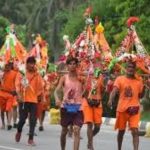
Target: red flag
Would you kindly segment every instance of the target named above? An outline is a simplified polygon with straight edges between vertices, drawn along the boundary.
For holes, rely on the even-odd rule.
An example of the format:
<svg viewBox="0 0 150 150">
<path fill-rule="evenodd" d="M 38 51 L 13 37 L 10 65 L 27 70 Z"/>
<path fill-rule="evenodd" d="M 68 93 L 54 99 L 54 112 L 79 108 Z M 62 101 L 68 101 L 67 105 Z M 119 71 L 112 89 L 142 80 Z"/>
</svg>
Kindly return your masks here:
<svg viewBox="0 0 150 150">
<path fill-rule="evenodd" d="M 139 21 L 139 18 L 134 16 L 129 18 L 128 18 L 127 22 L 126 22 L 128 27 L 129 27 L 134 23 Z"/>
</svg>

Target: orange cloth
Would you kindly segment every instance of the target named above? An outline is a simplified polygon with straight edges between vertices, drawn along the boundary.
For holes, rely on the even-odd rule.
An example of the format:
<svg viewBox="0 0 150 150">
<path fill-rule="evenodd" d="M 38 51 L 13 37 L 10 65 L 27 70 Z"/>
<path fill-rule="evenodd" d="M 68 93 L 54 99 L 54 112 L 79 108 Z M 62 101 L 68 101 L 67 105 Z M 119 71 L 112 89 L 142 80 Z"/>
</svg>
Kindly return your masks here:
<svg viewBox="0 0 150 150">
<path fill-rule="evenodd" d="M 109 51 L 110 51 L 110 48 L 108 43 L 105 37 L 103 32 L 100 33 L 95 35 L 96 36 L 98 36 L 97 39 L 102 51 L 105 55 L 106 57 L 107 55 L 105 54 L 109 54 L 104 52 Z"/>
<path fill-rule="evenodd" d="M 11 92 L 11 91 L 15 91 L 15 82 L 17 74 L 17 71 L 11 70 L 12 71 L 5 72 L 3 76 L 1 85 L 1 89 Z"/>
<path fill-rule="evenodd" d="M 102 115 L 103 111 L 102 104 L 101 102 L 100 106 L 96 107 L 90 107 L 88 104 L 86 99 L 84 99 L 83 104 L 83 109 L 84 119 L 84 123 L 88 123 L 91 122 L 89 123 L 101 124 L 102 122 Z"/>
<path fill-rule="evenodd" d="M 50 106 L 50 98 L 51 90 L 53 89 L 51 89 L 53 86 L 53 84 L 49 82 L 48 83 L 45 79 L 44 81 L 44 85 L 45 83 L 44 90 L 44 103 L 43 101 L 44 110 L 49 110 Z M 55 79 L 56 79 L 56 78 L 55 77 Z"/>
<path fill-rule="evenodd" d="M 39 118 L 41 117 L 44 110 L 43 103 L 42 102 L 38 102 L 37 104 L 37 108 L 36 117 Z"/>
<path fill-rule="evenodd" d="M 139 106 L 140 104 L 139 98 L 139 94 L 142 92 L 143 88 L 143 84 L 142 80 L 134 79 L 127 78 L 126 76 L 119 76 L 121 77 L 117 77 L 114 83 L 114 86 L 118 88 L 119 90 L 119 98 L 117 110 L 118 112 L 122 112 L 126 111 L 127 108 L 131 106 Z"/>
<path fill-rule="evenodd" d="M 78 68 L 78 72 L 79 76 L 81 74 L 83 74 L 83 72 L 88 70 L 89 66 L 89 61 L 85 60 L 82 60 L 80 63 L 79 67 Z"/>
<path fill-rule="evenodd" d="M 23 96 L 23 98 L 24 102 L 28 102 L 37 103 L 38 99 L 37 101 L 37 97 L 43 93 L 43 80 L 41 76 L 36 72 L 35 73 L 31 73 L 27 72 L 26 75 L 26 79 L 28 80 L 29 84 L 27 87 L 23 87 L 22 83 L 21 82 L 23 78 L 21 74 L 18 74 L 16 82 L 16 86 L 17 92 L 21 93 Z"/>
<path fill-rule="evenodd" d="M 18 106 L 17 97 L 15 97 L 17 96 L 13 97 L 13 107 L 16 106 Z"/>
<path fill-rule="evenodd" d="M 84 121 L 84 123 L 88 123 L 88 122 L 100 124 L 102 123 L 102 115 L 103 111 L 102 106 L 102 100 L 101 102 L 102 97 L 103 83 L 103 77 L 101 76 L 98 78 L 94 78 L 90 81 L 95 82 L 94 88 L 96 89 L 96 93 L 94 94 L 93 95 L 90 91 L 88 97 L 89 99 L 100 100 L 100 105 L 97 107 L 93 107 L 89 106 L 89 105 L 86 99 L 84 99 L 83 104 Z"/>
<path fill-rule="evenodd" d="M 48 109 L 50 104 L 49 101 L 40 101 L 42 102 L 38 102 L 37 105 L 37 114 L 36 114 L 38 119 L 39 118 L 41 117 L 43 112 L 48 110 L 50 109 Z"/>
<path fill-rule="evenodd" d="M 140 113 L 136 114 L 137 115 L 132 115 L 132 116 L 125 112 L 117 112 L 116 119 L 117 117 L 115 125 L 115 129 L 124 130 L 126 127 L 128 121 L 128 123 L 129 129 L 134 128 L 138 128 L 138 124 L 140 120 Z"/>
<path fill-rule="evenodd" d="M 44 102 L 43 103 L 43 108 L 45 111 L 49 110 L 50 106 L 50 99 L 48 94 L 47 96 L 44 97 L 46 97 Z"/>
<path fill-rule="evenodd" d="M 50 106 L 49 93 L 49 88 L 51 87 L 49 87 L 47 82 L 45 80 L 44 85 L 45 83 L 44 88 L 43 96 L 44 96 L 42 101 L 37 103 L 37 118 L 40 118 L 41 117 L 43 112 L 49 110 Z"/>
<path fill-rule="evenodd" d="M 146 66 L 145 61 L 144 59 L 137 58 L 136 64 L 137 66 L 137 68 L 141 69 L 143 72 L 150 75 L 150 70 L 149 69 L 144 66 Z"/>
<path fill-rule="evenodd" d="M 8 92 L 0 91 L 0 108 L 2 112 L 7 111 L 11 111 L 11 110 L 13 106 L 14 97 L 10 94 Z"/>
<path fill-rule="evenodd" d="M 27 51 L 26 50 L 19 40 L 18 39 L 15 46 L 16 56 L 19 61 L 21 61 L 25 60 L 25 58 L 27 55 Z"/>
<path fill-rule="evenodd" d="M 1 84 L 0 97 L 0 106 L 2 111 L 10 111 L 12 108 L 15 101 L 15 97 L 8 92 L 11 92 L 16 90 L 15 87 L 15 82 L 17 74 L 17 71 L 11 70 L 12 71 L 5 72 L 3 76 Z"/>
</svg>

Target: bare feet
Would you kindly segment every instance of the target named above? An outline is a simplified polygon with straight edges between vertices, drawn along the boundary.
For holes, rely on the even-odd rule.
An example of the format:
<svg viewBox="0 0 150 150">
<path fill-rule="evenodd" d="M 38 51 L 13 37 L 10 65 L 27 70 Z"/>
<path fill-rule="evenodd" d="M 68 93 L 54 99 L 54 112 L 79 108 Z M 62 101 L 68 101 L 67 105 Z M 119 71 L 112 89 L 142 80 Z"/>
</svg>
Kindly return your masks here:
<svg viewBox="0 0 150 150">
<path fill-rule="evenodd" d="M 89 143 L 87 146 L 87 150 L 94 150 L 93 145 L 92 147 Z"/>
<path fill-rule="evenodd" d="M 5 129 L 5 125 L 3 125 L 2 124 L 1 129 Z"/>
</svg>

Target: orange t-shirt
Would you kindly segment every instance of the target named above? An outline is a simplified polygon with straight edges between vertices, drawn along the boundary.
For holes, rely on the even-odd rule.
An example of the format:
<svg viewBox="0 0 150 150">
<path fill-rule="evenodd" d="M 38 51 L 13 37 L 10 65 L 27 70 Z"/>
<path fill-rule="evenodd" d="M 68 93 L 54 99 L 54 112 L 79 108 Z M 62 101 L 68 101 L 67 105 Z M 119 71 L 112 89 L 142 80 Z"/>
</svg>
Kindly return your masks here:
<svg viewBox="0 0 150 150">
<path fill-rule="evenodd" d="M 17 74 L 17 71 L 11 70 L 9 71 L 4 73 L 1 84 L 1 89 L 11 92 L 11 91 L 15 91 L 15 82 Z"/>
<path fill-rule="evenodd" d="M 37 103 L 37 97 L 43 93 L 44 91 L 44 83 L 42 78 L 37 72 L 33 73 L 31 73 L 27 72 L 26 75 L 27 81 L 28 79 L 29 85 L 26 87 L 24 87 L 21 82 L 23 78 L 21 74 L 18 74 L 16 82 L 16 86 L 17 92 L 20 92 L 23 96 L 24 103 L 25 102 Z"/>
<path fill-rule="evenodd" d="M 122 112 L 126 111 L 127 108 L 131 106 L 138 106 L 140 105 L 139 94 L 142 92 L 143 88 L 143 84 L 142 80 L 128 78 L 125 76 L 120 76 L 116 78 L 114 85 L 116 87 L 119 89 L 119 100 L 118 102 L 117 111 Z"/>
</svg>

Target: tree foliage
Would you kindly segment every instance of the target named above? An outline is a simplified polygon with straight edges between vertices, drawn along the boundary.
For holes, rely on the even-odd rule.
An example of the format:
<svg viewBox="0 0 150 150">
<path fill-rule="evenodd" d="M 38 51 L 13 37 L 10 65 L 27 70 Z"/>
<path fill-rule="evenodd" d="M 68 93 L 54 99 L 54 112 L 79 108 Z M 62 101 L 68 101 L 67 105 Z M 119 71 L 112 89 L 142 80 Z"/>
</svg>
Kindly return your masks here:
<svg viewBox="0 0 150 150">
<path fill-rule="evenodd" d="M 51 55 L 58 55 L 64 49 L 63 46 L 62 37 L 64 34 L 68 34 L 72 42 L 77 36 L 84 28 L 85 24 L 83 16 L 84 11 L 90 4 L 93 9 L 91 16 L 94 19 L 95 16 L 99 16 L 100 20 L 105 28 L 105 35 L 114 52 L 126 34 L 127 32 L 126 24 L 126 20 L 131 16 L 137 16 L 140 18 L 140 22 L 136 24 L 137 32 L 141 40 L 148 51 L 150 51 L 150 35 L 149 37 L 150 31 L 149 29 L 150 25 L 150 8 L 149 10 L 150 1 L 148 0 L 94 0 L 31 0 L 6 0 L 4 1 L 0 1 L 0 12 L 1 16 L 0 21 L 0 35 L 1 41 L 0 46 L 3 43 L 5 34 L 4 29 L 8 24 L 12 23 L 16 24 L 17 33 L 19 37 L 25 46 L 28 47 L 31 45 L 32 40 L 32 34 L 39 33 L 48 41 L 49 45 L 49 49 L 51 49 Z"/>
<path fill-rule="evenodd" d="M 136 24 L 136 29 L 138 34 L 140 38 L 147 50 L 148 51 L 150 52 L 150 36 L 149 38 L 150 30 L 149 31 L 150 23 L 150 11 L 148 8 L 150 1 L 148 0 L 142 1 L 144 0 L 138 0 L 140 1 L 134 0 L 133 1 L 127 0 L 123 0 L 125 1 L 119 0 L 93 0 L 88 2 L 90 3 L 88 4 L 92 5 L 93 9 L 91 16 L 94 20 L 94 16 L 98 15 L 100 19 L 100 20 L 105 27 L 105 35 L 113 51 L 115 51 L 118 47 L 123 39 L 127 33 L 127 28 L 126 23 L 127 19 L 131 16 L 136 16 L 140 18 L 140 22 Z M 76 11 L 69 15 L 69 18 L 67 23 L 64 28 L 63 33 L 70 33 L 71 37 L 72 35 L 74 40 L 75 36 L 79 34 L 80 30 L 83 30 L 84 26 L 84 21 L 82 15 L 83 11 L 84 12 L 83 8 L 85 8 L 85 4 L 81 4 L 80 7 L 80 11 Z M 79 15 L 82 17 L 77 17 Z"/>
<path fill-rule="evenodd" d="M 1 46 L 4 42 L 6 34 L 6 27 L 10 24 L 7 18 L 6 18 L 2 16 L 0 16 L 0 44 Z"/>
</svg>

